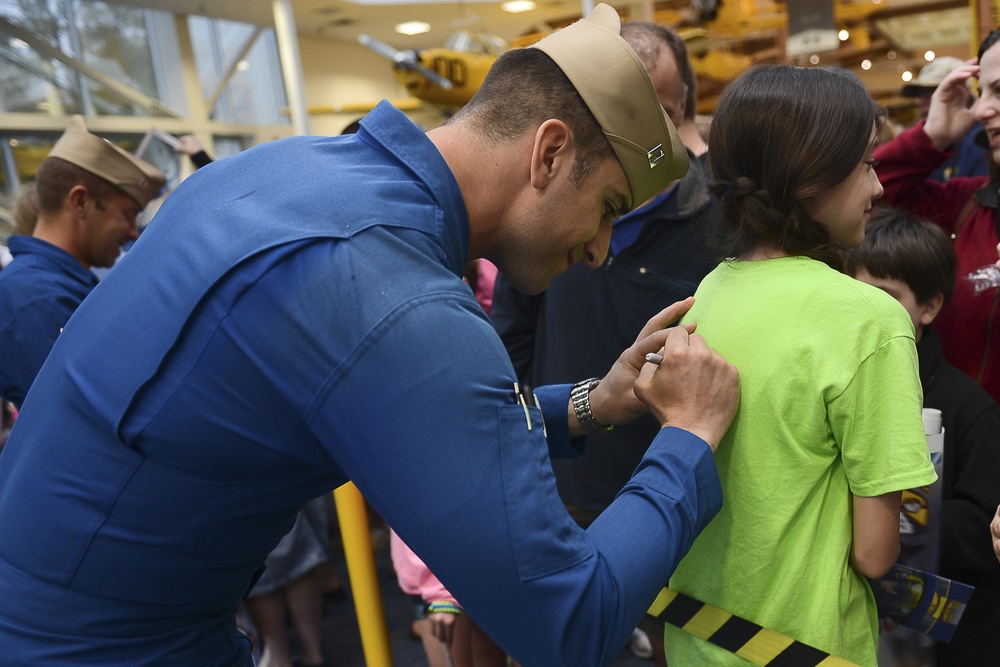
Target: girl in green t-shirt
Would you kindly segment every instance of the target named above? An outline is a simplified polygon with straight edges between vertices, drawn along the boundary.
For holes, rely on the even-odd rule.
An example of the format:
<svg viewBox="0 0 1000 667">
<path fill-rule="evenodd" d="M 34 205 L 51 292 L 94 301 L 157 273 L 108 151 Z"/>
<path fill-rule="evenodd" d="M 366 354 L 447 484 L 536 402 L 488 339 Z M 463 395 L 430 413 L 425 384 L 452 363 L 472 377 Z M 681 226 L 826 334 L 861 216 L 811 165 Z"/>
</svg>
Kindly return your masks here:
<svg viewBox="0 0 1000 667">
<path fill-rule="evenodd" d="M 674 589 L 859 665 L 876 666 L 877 621 L 874 599 L 866 578 L 882 576 L 897 560 L 900 492 L 935 480 L 921 421 L 921 397 L 912 325 L 904 309 L 891 297 L 842 273 L 838 251 L 861 243 L 870 208 L 883 192 L 873 169 L 872 151 L 885 115 L 858 78 L 846 71 L 768 65 L 748 70 L 729 85 L 721 98 L 711 126 L 708 151 L 718 212 L 710 231 L 722 262 L 701 284 L 687 319 L 698 323 L 698 334 L 740 371 L 741 401 L 737 416 L 716 454 L 725 496 L 723 509 L 696 541 L 670 581 Z M 742 658 L 678 628 L 668 626 L 664 643 L 671 667 L 752 664 Z"/>
</svg>

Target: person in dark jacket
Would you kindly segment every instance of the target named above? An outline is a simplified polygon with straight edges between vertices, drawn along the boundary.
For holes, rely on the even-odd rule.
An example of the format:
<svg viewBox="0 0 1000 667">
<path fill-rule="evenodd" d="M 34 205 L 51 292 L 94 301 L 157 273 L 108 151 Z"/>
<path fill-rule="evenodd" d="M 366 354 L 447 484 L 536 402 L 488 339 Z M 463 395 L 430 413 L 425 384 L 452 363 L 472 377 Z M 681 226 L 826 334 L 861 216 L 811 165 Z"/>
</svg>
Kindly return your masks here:
<svg viewBox="0 0 1000 667">
<path fill-rule="evenodd" d="M 914 325 L 925 408 L 940 409 L 944 428 L 944 454 L 940 551 L 940 574 L 976 587 L 951 642 L 936 644 L 937 665 L 955 667 L 996 665 L 995 638 L 1000 631 L 1000 565 L 992 553 L 989 527 L 994 510 L 1000 502 L 1000 411 L 1000 406 L 976 382 L 950 364 L 943 355 L 942 340 L 930 327 L 954 289 L 956 259 L 950 238 L 934 224 L 899 209 L 881 207 L 867 226 L 864 244 L 847 254 L 845 268 L 853 277 L 880 288 L 896 298 L 910 314 Z"/>
</svg>

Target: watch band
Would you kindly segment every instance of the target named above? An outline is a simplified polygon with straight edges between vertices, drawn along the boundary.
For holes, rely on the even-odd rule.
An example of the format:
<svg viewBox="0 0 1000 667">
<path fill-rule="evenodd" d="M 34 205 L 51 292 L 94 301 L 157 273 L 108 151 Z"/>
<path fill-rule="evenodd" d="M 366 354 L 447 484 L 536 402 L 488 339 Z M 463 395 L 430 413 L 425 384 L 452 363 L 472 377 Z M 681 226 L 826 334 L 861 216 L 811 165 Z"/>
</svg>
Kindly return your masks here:
<svg viewBox="0 0 1000 667">
<path fill-rule="evenodd" d="M 594 434 L 613 429 L 613 425 L 605 426 L 596 421 L 592 414 L 589 400 L 590 392 L 601 382 L 596 377 L 576 383 L 573 387 L 570 394 L 575 416 L 587 434 Z"/>
</svg>

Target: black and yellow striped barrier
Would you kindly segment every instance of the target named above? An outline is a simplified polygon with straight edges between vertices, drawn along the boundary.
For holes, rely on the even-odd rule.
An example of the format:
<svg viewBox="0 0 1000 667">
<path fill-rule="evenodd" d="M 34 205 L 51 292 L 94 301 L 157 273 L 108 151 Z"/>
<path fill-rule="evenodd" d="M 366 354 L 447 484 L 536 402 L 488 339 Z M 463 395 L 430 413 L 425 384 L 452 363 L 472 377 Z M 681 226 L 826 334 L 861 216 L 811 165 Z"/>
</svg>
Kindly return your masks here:
<svg viewBox="0 0 1000 667">
<path fill-rule="evenodd" d="M 658 595 L 647 613 L 659 621 L 676 626 L 691 634 L 729 651 L 761 667 L 858 667 L 855 663 L 842 659 L 720 609 L 665 587 Z"/>
</svg>

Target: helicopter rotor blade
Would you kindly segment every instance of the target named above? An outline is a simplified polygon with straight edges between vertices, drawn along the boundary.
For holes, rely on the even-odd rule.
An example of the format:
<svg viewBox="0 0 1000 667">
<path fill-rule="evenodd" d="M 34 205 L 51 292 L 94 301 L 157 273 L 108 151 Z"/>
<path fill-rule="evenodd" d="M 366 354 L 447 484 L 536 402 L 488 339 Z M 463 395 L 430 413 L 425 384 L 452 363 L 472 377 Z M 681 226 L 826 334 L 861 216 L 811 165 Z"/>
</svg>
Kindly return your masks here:
<svg viewBox="0 0 1000 667">
<path fill-rule="evenodd" d="M 366 34 L 360 34 L 357 41 L 362 45 L 370 49 L 378 54 L 395 62 L 399 62 L 401 58 L 405 58 L 405 54 L 397 50 L 390 45 L 373 38 Z"/>
<path fill-rule="evenodd" d="M 415 52 L 405 52 L 397 50 L 387 44 L 362 33 L 358 38 L 359 43 L 380 55 L 393 61 L 398 68 L 415 71 L 419 73 L 432 83 L 446 90 L 450 90 L 454 86 L 450 80 L 436 72 L 419 64 Z"/>
<path fill-rule="evenodd" d="M 453 86 L 452 82 L 448 79 L 440 74 L 421 65 L 414 63 L 410 69 L 417 71 L 429 81 L 445 90 L 451 90 Z"/>
</svg>

